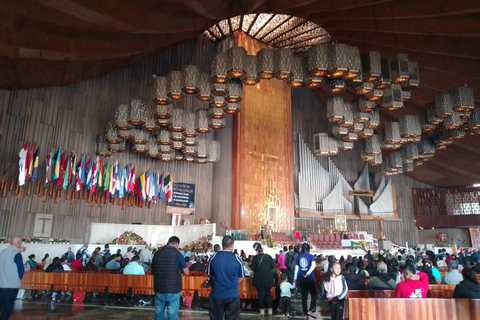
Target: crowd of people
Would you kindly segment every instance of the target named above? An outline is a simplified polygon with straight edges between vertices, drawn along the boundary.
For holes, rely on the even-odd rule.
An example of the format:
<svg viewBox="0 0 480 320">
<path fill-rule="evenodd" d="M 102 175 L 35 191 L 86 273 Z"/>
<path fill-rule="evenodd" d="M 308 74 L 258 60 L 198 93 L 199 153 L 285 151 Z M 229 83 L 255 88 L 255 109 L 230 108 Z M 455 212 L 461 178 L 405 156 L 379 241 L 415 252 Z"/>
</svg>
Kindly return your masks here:
<svg viewBox="0 0 480 320">
<path fill-rule="evenodd" d="M 423 252 L 420 248 L 393 252 L 380 250 L 379 254 L 373 254 L 369 251 L 363 256 L 354 257 L 350 256 L 338 258 L 332 255 L 311 255 L 309 243 L 286 247 L 273 257 L 265 253 L 262 244 L 258 242 L 254 244 L 255 255 L 247 256 L 242 249 L 239 254 L 234 247 L 234 239 L 228 235 L 223 238 L 222 246 L 210 244 L 199 252 L 188 248 L 180 249 L 180 238 L 172 236 L 164 247 L 157 250 L 129 248 L 123 255 L 120 250 L 112 254 L 107 243 L 102 250 L 99 246 L 90 254 L 87 243 L 75 253 L 69 248 L 62 256 L 51 259 L 47 253 L 42 260 L 45 272 L 61 273 L 74 270 L 97 271 L 101 268 L 129 275 L 144 275 L 150 272 L 154 277 L 155 297 L 141 296 L 136 297 L 139 304 L 155 304 L 155 319 L 162 319 L 166 310 L 169 320 L 177 319 L 181 299 L 182 275 L 189 275 L 190 271 L 205 271 L 210 279 L 203 285 L 212 287 L 209 307 L 210 319 L 239 319 L 241 304 L 238 288 L 240 282 L 246 277 L 253 277 L 252 285 L 257 289 L 259 316 L 272 316 L 277 308 L 281 307 L 287 319 L 295 315 L 291 301 L 292 295 L 299 293 L 301 297 L 301 311 L 305 319 L 314 318 L 326 300 L 332 319 L 344 319 L 345 301 L 349 290 L 369 290 L 374 293 L 395 290 L 395 298 L 425 298 L 431 284 L 445 284 L 456 285 L 452 298 L 480 299 L 480 286 L 476 273 L 480 273 L 480 252 L 471 249 L 454 256 L 441 249 L 437 254 L 431 251 Z M 34 254 L 30 254 L 26 263 L 22 261 L 21 252 L 25 250 L 20 237 L 13 237 L 10 246 L 0 253 L 0 295 L 2 319 L 8 317 L 19 290 L 24 271 L 39 268 Z M 439 268 L 449 268 L 442 278 Z M 272 287 L 277 291 L 276 299 L 272 300 Z M 320 274 L 323 280 L 317 279 Z"/>
</svg>

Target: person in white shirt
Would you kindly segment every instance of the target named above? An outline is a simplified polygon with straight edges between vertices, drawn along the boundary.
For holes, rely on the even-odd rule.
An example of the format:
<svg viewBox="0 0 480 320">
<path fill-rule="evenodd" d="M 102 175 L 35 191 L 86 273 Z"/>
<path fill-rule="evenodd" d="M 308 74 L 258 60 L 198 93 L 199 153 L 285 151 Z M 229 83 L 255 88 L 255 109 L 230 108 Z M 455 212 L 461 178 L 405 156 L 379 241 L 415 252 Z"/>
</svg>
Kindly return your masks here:
<svg viewBox="0 0 480 320">
<path fill-rule="evenodd" d="M 295 286 L 288 281 L 288 275 L 284 273 L 281 276 L 282 283 L 280 285 L 281 295 L 280 293 L 281 299 L 281 300 L 284 310 L 285 315 L 288 319 L 292 317 L 292 312 L 293 310 L 291 304 L 291 290 L 295 289 Z"/>
</svg>

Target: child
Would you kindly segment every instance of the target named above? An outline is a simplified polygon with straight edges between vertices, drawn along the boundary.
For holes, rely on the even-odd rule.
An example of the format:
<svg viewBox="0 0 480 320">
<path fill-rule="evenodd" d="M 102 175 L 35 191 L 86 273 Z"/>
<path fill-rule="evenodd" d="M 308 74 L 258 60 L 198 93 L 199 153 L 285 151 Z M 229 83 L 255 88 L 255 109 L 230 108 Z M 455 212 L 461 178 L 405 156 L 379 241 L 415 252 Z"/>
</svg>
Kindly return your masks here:
<svg viewBox="0 0 480 320">
<path fill-rule="evenodd" d="M 280 286 L 281 294 L 280 294 L 286 318 L 291 318 L 292 316 L 291 295 L 291 290 L 296 288 L 296 287 L 289 282 L 288 281 L 288 275 L 285 273 L 281 275 L 282 284 L 281 282 Z"/>
<path fill-rule="evenodd" d="M 344 307 L 345 300 L 347 296 L 348 292 L 348 287 L 345 278 L 341 274 L 341 268 L 339 263 L 333 261 L 329 267 L 326 275 L 325 280 L 322 285 L 320 291 L 321 291 L 319 305 L 321 307 L 325 298 L 327 299 L 330 307 L 331 319 L 334 320 L 339 320 L 343 319 Z"/>
</svg>

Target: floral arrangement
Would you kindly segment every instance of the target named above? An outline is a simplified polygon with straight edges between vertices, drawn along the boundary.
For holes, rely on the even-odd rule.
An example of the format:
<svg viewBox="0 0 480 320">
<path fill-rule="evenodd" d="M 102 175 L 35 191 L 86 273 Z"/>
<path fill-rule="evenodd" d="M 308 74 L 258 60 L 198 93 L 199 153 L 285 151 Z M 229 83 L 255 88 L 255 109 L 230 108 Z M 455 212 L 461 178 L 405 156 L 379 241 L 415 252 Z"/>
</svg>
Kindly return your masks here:
<svg viewBox="0 0 480 320">
<path fill-rule="evenodd" d="M 352 243 L 351 245 L 352 249 L 360 249 L 367 250 L 372 248 L 371 244 L 364 240 L 362 241 L 351 241 Z"/>
<path fill-rule="evenodd" d="M 114 239 L 110 242 L 110 244 L 129 245 L 147 245 L 146 241 L 144 241 L 142 237 L 135 233 L 131 231 L 126 231 L 118 237 Z"/>
<path fill-rule="evenodd" d="M 203 237 L 195 241 L 193 241 L 189 244 L 185 246 L 184 251 L 192 251 L 203 252 L 208 245 L 210 240 L 209 237 Z"/>
<path fill-rule="evenodd" d="M 7 241 L 6 237 L 0 237 L 0 243 L 6 243 Z"/>
<path fill-rule="evenodd" d="M 43 239 L 35 237 L 26 236 L 25 238 L 22 238 L 22 241 L 25 243 L 35 243 L 33 244 L 38 243 L 36 244 L 41 243 L 43 242 Z"/>
<path fill-rule="evenodd" d="M 270 248 L 274 248 L 273 247 L 277 246 L 277 244 L 272 238 L 269 234 L 267 237 L 268 238 L 264 240 L 265 244 Z"/>
<path fill-rule="evenodd" d="M 69 244 L 70 240 L 66 239 L 58 239 L 50 238 L 48 242 L 50 244 Z"/>
</svg>

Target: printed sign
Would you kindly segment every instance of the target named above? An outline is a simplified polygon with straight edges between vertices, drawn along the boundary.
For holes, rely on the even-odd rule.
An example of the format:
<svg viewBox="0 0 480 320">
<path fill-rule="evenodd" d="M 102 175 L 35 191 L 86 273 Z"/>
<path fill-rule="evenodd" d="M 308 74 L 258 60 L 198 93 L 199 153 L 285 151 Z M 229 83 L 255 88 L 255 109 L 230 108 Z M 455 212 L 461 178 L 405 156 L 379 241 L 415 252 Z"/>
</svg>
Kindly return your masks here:
<svg viewBox="0 0 480 320">
<path fill-rule="evenodd" d="M 195 184 L 186 183 L 178 182 L 173 183 L 172 197 L 172 201 L 168 203 L 166 213 L 170 214 L 194 215 L 195 195 Z"/>
</svg>

